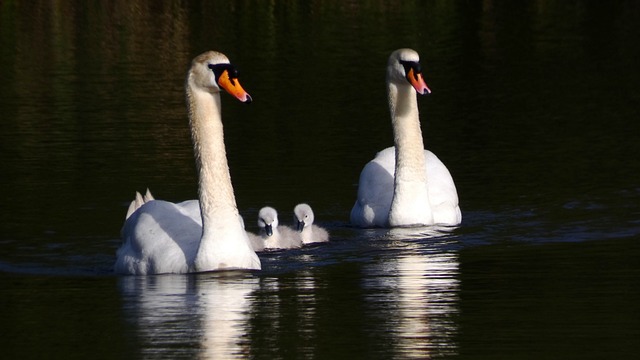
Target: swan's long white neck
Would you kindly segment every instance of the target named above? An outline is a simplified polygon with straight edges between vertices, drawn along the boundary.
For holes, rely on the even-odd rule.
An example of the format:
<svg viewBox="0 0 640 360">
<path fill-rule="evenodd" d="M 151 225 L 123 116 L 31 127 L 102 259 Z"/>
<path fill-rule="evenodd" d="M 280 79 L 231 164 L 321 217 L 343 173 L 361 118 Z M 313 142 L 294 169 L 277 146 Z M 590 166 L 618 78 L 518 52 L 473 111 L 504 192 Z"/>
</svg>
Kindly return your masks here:
<svg viewBox="0 0 640 360">
<path fill-rule="evenodd" d="M 239 220 L 239 215 L 234 194 L 229 171 L 223 134 L 223 125 L 221 119 L 221 103 L 219 93 L 212 93 L 198 89 L 192 82 L 191 75 L 187 80 L 186 96 L 197 169 L 199 173 L 199 196 L 203 229 L 202 237 L 195 261 L 195 266 L 197 271 L 207 270 L 208 264 L 215 263 L 216 251 L 226 245 L 214 243 L 228 241 L 229 233 L 244 233 Z"/>
<path fill-rule="evenodd" d="M 432 222 L 432 215 L 429 209 L 425 215 L 424 204 L 430 204 L 426 188 L 427 176 L 425 170 L 426 161 L 424 151 L 424 146 L 420 124 L 416 93 L 414 89 L 408 82 L 400 84 L 388 81 L 388 92 L 389 104 L 392 120 L 395 148 L 395 170 L 394 193 L 389 215 L 389 226 L 404 226 L 420 224 L 426 224 Z"/>
</svg>

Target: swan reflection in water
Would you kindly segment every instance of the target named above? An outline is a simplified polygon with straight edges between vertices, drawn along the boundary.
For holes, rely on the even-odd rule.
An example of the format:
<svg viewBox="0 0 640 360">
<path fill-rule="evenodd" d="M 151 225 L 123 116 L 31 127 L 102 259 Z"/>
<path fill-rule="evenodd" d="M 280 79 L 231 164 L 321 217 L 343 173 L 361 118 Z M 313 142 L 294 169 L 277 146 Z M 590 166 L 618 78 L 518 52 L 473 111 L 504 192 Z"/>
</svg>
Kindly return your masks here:
<svg viewBox="0 0 640 360">
<path fill-rule="evenodd" d="M 121 277 L 120 282 L 128 318 L 136 322 L 136 326 L 140 350 L 143 356 L 161 355 L 165 357 L 198 357 L 216 359 L 245 358 L 249 350 L 249 343 L 243 343 L 249 324 L 249 297 L 258 285 L 259 279 L 249 274 L 209 274 L 192 275 L 166 275 L 142 277 Z"/>
<path fill-rule="evenodd" d="M 391 228 L 381 239 L 395 249 L 390 251 L 393 255 L 371 265 L 367 270 L 370 274 L 368 286 L 371 293 L 376 295 L 376 299 L 370 299 L 371 305 L 376 307 L 395 341 L 397 355 L 406 358 L 423 358 L 435 355 L 457 355 L 457 346 L 454 339 L 457 331 L 454 315 L 458 313 L 459 291 L 459 263 L 457 251 L 451 245 L 447 228 L 426 227 L 424 228 Z"/>
<path fill-rule="evenodd" d="M 231 358 L 246 358 L 257 354 L 277 357 L 282 354 L 294 353 L 304 358 L 311 358 L 340 347 L 340 352 L 346 354 L 361 354 L 362 349 L 372 356 L 380 358 L 426 358 L 436 355 L 457 355 L 456 339 L 457 327 L 455 319 L 459 301 L 459 261 L 454 242 L 447 232 L 431 228 L 395 229 L 366 234 L 368 247 L 366 261 L 345 261 L 316 267 L 310 266 L 292 271 L 251 273 L 171 275 L 120 278 L 127 319 L 133 322 L 139 339 L 137 346 L 145 357 L 161 354 L 166 357 Z M 313 263 L 315 252 L 276 252 L 271 254 L 275 263 Z"/>
</svg>

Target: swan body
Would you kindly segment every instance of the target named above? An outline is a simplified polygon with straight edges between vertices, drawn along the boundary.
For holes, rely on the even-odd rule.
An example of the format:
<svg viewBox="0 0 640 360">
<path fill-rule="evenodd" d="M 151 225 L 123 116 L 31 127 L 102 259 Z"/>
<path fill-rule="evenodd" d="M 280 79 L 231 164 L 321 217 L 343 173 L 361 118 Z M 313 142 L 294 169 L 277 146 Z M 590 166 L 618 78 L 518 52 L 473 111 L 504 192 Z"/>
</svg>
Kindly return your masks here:
<svg viewBox="0 0 640 360">
<path fill-rule="evenodd" d="M 251 246 L 238 212 L 230 177 L 222 130 L 220 93 L 222 88 L 242 102 L 250 102 L 251 98 L 240 85 L 236 72 L 225 55 L 217 52 L 209 51 L 195 58 L 187 75 L 185 86 L 190 125 L 199 180 L 199 199 L 178 203 L 156 200 L 150 195 L 140 201 L 138 194 L 130 207 L 133 212 L 128 215 L 122 230 L 123 244 L 117 252 L 117 259 L 113 269 L 118 273 L 143 275 L 148 274 L 199 272 L 228 269 L 260 269 L 260 261 Z"/>
<path fill-rule="evenodd" d="M 247 231 L 247 235 L 250 241 L 250 243 L 254 251 L 259 252 L 264 251 L 265 249 L 265 241 L 263 237 L 254 233 Z"/>
<path fill-rule="evenodd" d="M 294 221 L 297 225 L 297 229 L 299 232 L 303 244 L 307 244 L 319 242 L 325 242 L 329 241 L 329 233 L 323 228 L 314 224 L 314 214 L 312 209 L 309 204 L 301 203 L 294 208 Z"/>
<path fill-rule="evenodd" d="M 283 249 L 298 248 L 302 246 L 302 240 L 298 233 L 292 229 L 279 223 L 277 212 L 273 207 L 264 207 L 259 211 L 258 220 L 258 225 L 260 228 L 260 236 L 262 237 L 264 244 L 264 249 Z"/>
<path fill-rule="evenodd" d="M 389 105 L 391 115 L 395 146 L 380 151 L 373 160 L 366 164 L 360 175 L 357 198 L 350 215 L 351 224 L 360 227 L 401 227 L 433 225 L 457 225 L 462 221 L 455 184 L 446 166 L 431 152 L 424 149 L 417 103 L 415 91 L 421 94 L 431 93 L 421 74 L 418 53 L 411 49 L 398 49 L 390 55 L 387 66 L 387 86 Z"/>
<path fill-rule="evenodd" d="M 243 219 L 240 215 L 240 219 L 243 229 L 245 229 L 246 234 L 248 237 L 250 244 L 254 251 L 258 252 L 259 251 L 263 251 L 264 249 L 264 242 L 263 238 L 259 235 L 257 235 L 249 231 L 246 231 L 245 224 Z"/>
</svg>

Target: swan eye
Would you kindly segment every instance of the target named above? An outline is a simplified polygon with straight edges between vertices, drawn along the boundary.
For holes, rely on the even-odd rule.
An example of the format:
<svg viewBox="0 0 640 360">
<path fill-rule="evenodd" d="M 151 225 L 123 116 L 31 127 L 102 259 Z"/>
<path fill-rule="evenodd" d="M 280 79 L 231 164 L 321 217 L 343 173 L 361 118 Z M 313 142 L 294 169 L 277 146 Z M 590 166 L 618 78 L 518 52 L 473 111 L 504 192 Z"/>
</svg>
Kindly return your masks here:
<svg viewBox="0 0 640 360">
<path fill-rule="evenodd" d="M 410 72 L 412 69 L 415 75 L 422 73 L 421 66 L 419 62 L 413 61 L 407 61 L 401 60 L 398 62 L 403 65 L 405 72 L 406 76 L 408 76 Z"/>
<path fill-rule="evenodd" d="M 238 77 L 238 71 L 230 64 L 208 64 L 208 68 L 212 70 L 216 79 L 216 82 L 219 82 L 220 78 L 226 71 L 228 75 L 230 82 L 235 86 L 235 81 Z"/>
</svg>

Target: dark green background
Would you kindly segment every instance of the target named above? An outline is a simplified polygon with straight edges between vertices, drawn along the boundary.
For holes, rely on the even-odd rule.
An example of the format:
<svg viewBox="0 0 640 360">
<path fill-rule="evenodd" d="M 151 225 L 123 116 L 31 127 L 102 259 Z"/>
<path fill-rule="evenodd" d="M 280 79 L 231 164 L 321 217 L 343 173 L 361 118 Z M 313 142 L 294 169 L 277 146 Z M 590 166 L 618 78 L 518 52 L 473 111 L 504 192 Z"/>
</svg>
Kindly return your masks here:
<svg viewBox="0 0 640 360">
<path fill-rule="evenodd" d="M 209 339 L 228 339 L 235 356 L 255 358 L 406 358 L 445 357 L 501 359 L 631 358 L 640 351 L 640 123 L 640 45 L 640 6 L 631 1 L 333 1 L 66 1 L 0 1 L 0 343 L 6 358 L 178 358 L 209 357 Z M 255 231 L 256 211 L 265 204 L 278 208 L 282 223 L 289 223 L 294 204 L 305 201 L 314 207 L 317 221 L 332 233 L 332 243 L 293 251 L 262 254 L 263 271 L 249 274 L 120 278 L 110 274 L 126 209 L 135 192 L 150 188 L 156 197 L 173 201 L 195 198 L 197 187 L 183 95 L 183 78 L 192 58 L 210 48 L 224 52 L 240 71 L 240 80 L 255 101 L 247 106 L 223 94 L 225 139 L 237 201 L 248 229 Z M 348 219 L 361 167 L 380 150 L 393 144 L 384 84 L 386 60 L 392 49 L 409 46 L 420 52 L 425 78 L 434 94 L 419 99 L 425 145 L 444 161 L 456 181 L 464 218 L 461 228 L 434 234 L 429 228 L 401 234 L 349 228 Z M 231 314 L 229 322 L 215 322 Z"/>
</svg>

